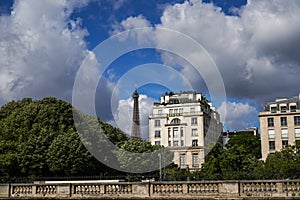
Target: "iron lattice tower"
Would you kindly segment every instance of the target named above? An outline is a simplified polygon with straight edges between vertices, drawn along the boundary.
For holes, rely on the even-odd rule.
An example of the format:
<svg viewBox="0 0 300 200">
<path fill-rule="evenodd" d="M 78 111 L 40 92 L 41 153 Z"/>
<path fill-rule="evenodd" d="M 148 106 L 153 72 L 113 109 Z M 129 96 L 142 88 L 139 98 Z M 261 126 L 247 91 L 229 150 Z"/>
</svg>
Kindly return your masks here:
<svg viewBox="0 0 300 200">
<path fill-rule="evenodd" d="M 140 125 L 139 108 L 139 103 L 138 101 L 139 95 L 136 89 L 135 92 L 133 94 L 134 103 L 133 108 L 133 112 L 132 125 L 131 136 L 136 138 L 140 138 L 141 137 L 140 132 Z"/>
</svg>

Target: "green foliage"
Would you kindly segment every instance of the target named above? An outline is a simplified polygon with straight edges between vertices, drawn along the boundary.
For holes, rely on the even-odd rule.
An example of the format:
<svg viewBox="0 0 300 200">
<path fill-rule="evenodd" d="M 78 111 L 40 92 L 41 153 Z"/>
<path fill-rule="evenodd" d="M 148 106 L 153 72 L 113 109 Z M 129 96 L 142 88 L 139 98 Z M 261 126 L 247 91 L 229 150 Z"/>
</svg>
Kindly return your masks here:
<svg viewBox="0 0 300 200">
<path fill-rule="evenodd" d="M 173 155 L 172 153 L 160 146 L 151 145 L 151 143 L 137 138 L 130 138 L 120 145 L 121 149 L 123 149 L 123 151 L 119 151 L 117 155 L 121 166 L 121 168 L 125 169 L 127 168 L 134 169 L 135 172 L 142 172 L 146 169 L 149 169 L 149 166 L 153 166 L 156 168 L 160 167 L 159 166 L 159 160 L 158 153 L 161 153 L 162 157 L 165 161 L 161 163 L 169 163 L 172 161 Z"/>
<path fill-rule="evenodd" d="M 28 98 L 18 101 L 13 101 L 5 105 L 0 108 L 0 181 L 4 182 L 15 176 L 25 176 L 30 177 L 59 175 L 63 176 L 72 175 L 91 175 L 98 174 L 102 171 L 108 170 L 108 168 L 96 160 L 86 149 L 74 125 L 72 106 L 66 102 L 51 97 L 47 97 L 42 100 L 34 101 Z M 107 124 L 97 120 L 100 123 L 107 138 L 111 140 L 114 144 L 118 144 L 127 139 L 125 135 L 119 130 Z"/>
<path fill-rule="evenodd" d="M 260 150 L 260 141 L 258 137 L 250 133 L 245 133 L 241 134 L 232 136 L 227 144 L 225 150 L 218 142 L 214 147 L 206 159 L 206 162 L 203 164 L 201 173 L 203 178 L 206 179 L 252 179 L 259 176 L 259 172 L 255 171 L 263 164 L 257 159 L 261 157 Z"/>
</svg>

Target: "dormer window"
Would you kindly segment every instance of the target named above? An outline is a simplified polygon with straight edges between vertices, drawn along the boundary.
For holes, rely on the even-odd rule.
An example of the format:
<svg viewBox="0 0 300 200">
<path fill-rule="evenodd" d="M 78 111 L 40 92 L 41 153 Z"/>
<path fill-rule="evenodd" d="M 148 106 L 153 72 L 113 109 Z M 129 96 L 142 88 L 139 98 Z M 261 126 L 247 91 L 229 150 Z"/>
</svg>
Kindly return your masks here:
<svg viewBox="0 0 300 200">
<path fill-rule="evenodd" d="M 292 105 L 294 106 L 290 106 L 290 112 L 296 112 L 296 105 Z"/>
<path fill-rule="evenodd" d="M 276 113 L 277 111 L 277 107 L 272 107 L 270 108 L 271 112 L 272 113 Z"/>
<path fill-rule="evenodd" d="M 280 109 L 282 113 L 285 113 L 287 109 L 287 107 L 285 106 L 281 106 Z"/>
</svg>

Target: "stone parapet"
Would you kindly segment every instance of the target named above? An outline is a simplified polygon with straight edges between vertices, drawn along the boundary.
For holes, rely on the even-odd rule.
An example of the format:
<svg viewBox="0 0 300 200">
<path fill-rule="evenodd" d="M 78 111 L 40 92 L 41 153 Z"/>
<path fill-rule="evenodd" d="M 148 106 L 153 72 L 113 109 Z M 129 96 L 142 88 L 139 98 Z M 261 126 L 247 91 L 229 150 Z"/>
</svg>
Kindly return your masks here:
<svg viewBox="0 0 300 200">
<path fill-rule="evenodd" d="M 177 182 L 127 182 L 103 183 L 97 182 L 65 183 L 61 184 L 57 183 L 47 184 L 43 183 L 23 184 L 0 184 L 0 199 L 8 199 L 12 198 L 23 199 L 91 199 L 105 199 L 109 198 L 118 199 L 129 199 L 133 198 L 140 199 L 158 199 L 162 198 L 167 199 L 174 199 L 178 198 L 185 199 L 201 198 L 203 199 L 216 198 L 237 199 L 270 198 L 300 198 L 300 180 L 244 180 L 242 181 L 199 181 Z"/>
</svg>

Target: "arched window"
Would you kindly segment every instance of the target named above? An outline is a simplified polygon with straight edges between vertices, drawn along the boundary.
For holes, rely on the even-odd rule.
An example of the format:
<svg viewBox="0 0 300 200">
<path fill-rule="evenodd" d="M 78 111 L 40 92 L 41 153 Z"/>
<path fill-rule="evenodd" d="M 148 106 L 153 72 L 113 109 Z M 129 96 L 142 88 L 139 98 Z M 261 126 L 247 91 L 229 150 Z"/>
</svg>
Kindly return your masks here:
<svg viewBox="0 0 300 200">
<path fill-rule="evenodd" d="M 172 124 L 180 124 L 181 120 L 177 118 L 176 118 L 172 120 L 171 123 Z"/>
</svg>

